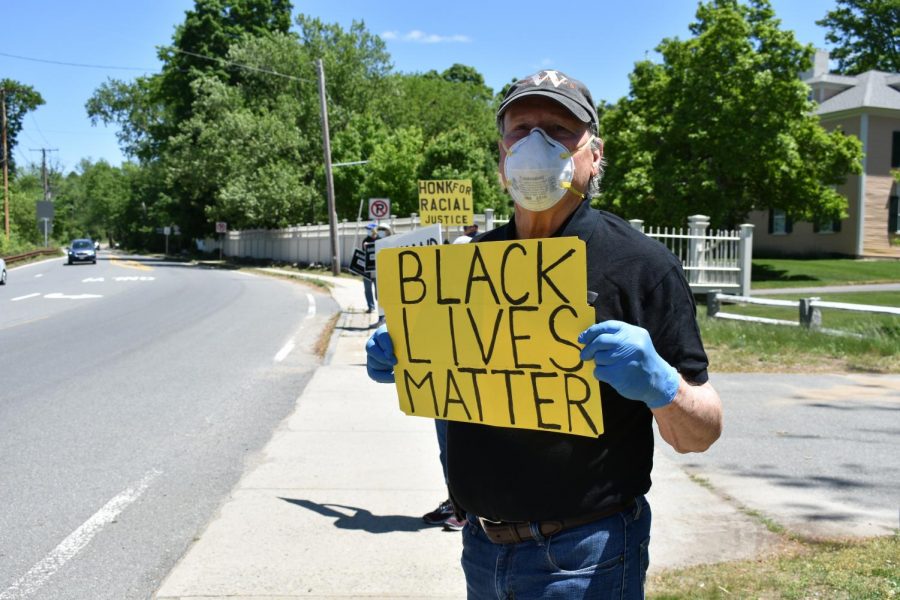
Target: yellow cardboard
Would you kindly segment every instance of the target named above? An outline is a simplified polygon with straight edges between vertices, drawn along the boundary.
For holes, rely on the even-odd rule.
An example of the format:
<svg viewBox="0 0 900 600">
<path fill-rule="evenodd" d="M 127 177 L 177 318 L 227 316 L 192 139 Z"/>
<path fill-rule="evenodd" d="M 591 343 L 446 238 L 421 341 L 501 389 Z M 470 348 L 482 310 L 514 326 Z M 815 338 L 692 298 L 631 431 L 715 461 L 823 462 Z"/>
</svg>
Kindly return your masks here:
<svg viewBox="0 0 900 600">
<path fill-rule="evenodd" d="M 401 410 L 410 415 L 596 437 L 604 432 L 599 386 L 592 374 L 593 362 L 581 362 L 578 334 L 594 323 L 594 309 L 587 304 L 585 245 L 576 237 L 559 238 L 385 249 L 377 255 L 378 292 L 397 360 L 395 375 Z"/>
<path fill-rule="evenodd" d="M 419 212 L 422 225 L 430 225 L 437 224 L 449 226 L 473 225 L 473 196 L 471 179 L 463 180 L 418 180 L 419 204 Z"/>
</svg>

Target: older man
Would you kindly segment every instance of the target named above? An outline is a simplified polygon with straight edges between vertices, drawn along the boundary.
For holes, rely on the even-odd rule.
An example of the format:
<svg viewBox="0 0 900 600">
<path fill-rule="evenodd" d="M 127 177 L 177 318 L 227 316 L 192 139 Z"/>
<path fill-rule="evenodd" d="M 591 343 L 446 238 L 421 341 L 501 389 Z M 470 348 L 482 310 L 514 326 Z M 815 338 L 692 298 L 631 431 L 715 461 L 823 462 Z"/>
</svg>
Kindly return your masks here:
<svg viewBox="0 0 900 600">
<path fill-rule="evenodd" d="M 649 491 L 654 439 L 651 422 L 655 419 L 662 438 L 680 452 L 703 452 L 719 437 L 722 424 L 721 401 L 708 381 L 706 357 L 695 320 L 695 303 L 678 261 L 666 248 L 636 231 L 623 219 L 589 207 L 603 167 L 603 145 L 598 136 L 598 118 L 590 93 L 582 83 L 557 71 L 542 71 L 513 84 L 498 109 L 501 176 L 515 203 L 515 216 L 506 226 L 484 233 L 476 242 L 576 235 L 586 243 L 588 295 L 594 307 L 596 323 L 580 334 L 581 359 L 595 362 L 594 373 L 601 391 L 604 434 L 594 438 L 449 421 L 447 451 L 450 492 L 456 508 L 467 516 L 462 560 L 470 598 L 641 598 L 648 559 L 651 510 L 644 496 Z M 394 348 L 384 327 L 367 342 L 369 376 L 378 381 L 393 382 Z"/>
</svg>

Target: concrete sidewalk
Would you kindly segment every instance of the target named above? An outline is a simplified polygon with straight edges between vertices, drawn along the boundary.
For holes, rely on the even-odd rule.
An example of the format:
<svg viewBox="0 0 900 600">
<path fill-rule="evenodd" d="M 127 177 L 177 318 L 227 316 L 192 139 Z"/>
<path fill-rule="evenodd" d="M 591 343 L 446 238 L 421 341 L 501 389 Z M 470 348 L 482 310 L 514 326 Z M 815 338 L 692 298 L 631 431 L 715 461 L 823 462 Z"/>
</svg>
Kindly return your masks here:
<svg viewBox="0 0 900 600">
<path fill-rule="evenodd" d="M 343 309 L 327 357 L 297 401 L 296 411 L 277 428 L 258 465 L 246 472 L 220 510 L 165 581 L 155 597 L 161 600 L 181 599 L 368 598 L 465 598 L 465 583 L 459 563 L 461 533 L 424 525 L 420 517 L 447 496 L 441 474 L 433 421 L 401 414 L 393 386 L 376 384 L 366 377 L 364 344 L 377 317 L 366 314 L 361 280 L 316 276 L 332 284 L 332 293 Z M 776 546 L 778 539 L 758 523 L 693 481 L 665 455 L 657 451 L 650 502 L 655 513 L 650 571 L 757 556 Z"/>
</svg>

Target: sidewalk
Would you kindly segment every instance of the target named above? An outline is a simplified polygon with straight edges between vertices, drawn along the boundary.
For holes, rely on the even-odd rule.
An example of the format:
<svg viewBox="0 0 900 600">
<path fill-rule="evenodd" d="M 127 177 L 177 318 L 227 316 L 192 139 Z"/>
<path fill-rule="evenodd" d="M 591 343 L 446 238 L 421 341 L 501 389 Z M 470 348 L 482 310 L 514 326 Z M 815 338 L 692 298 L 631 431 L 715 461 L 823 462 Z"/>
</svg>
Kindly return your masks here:
<svg viewBox="0 0 900 600">
<path fill-rule="evenodd" d="M 361 279 L 315 276 L 332 284 L 332 294 L 344 311 L 333 336 L 325 364 L 319 368 L 298 399 L 295 412 L 281 424 L 262 453 L 262 460 L 244 474 L 218 513 L 162 584 L 157 600 L 191 599 L 358 598 L 465 598 L 465 583 L 459 563 L 461 533 L 424 525 L 420 518 L 446 497 L 432 420 L 406 416 L 399 410 L 393 386 L 373 383 L 366 375 L 364 345 L 376 316 L 366 314 Z M 668 568 L 753 557 L 772 547 L 778 540 L 763 527 L 690 479 L 673 461 L 657 451 L 650 500 L 654 513 L 651 572 Z"/>
</svg>

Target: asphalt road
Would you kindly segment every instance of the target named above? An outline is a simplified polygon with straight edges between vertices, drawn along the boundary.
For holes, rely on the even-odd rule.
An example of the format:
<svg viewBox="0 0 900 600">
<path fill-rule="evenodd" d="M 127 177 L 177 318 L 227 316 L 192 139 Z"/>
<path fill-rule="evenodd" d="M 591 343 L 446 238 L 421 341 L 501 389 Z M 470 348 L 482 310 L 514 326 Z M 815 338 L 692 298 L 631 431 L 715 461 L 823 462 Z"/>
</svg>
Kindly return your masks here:
<svg viewBox="0 0 900 600">
<path fill-rule="evenodd" d="M 0 599 L 115 599 L 148 598 L 209 520 L 282 419 L 290 414 L 317 361 L 312 351 L 326 321 L 339 309 L 330 296 L 316 288 L 266 277 L 101 253 L 98 265 L 65 265 L 62 258 L 13 269 L 0 291 Z"/>
<path fill-rule="evenodd" d="M 662 443 L 663 452 L 686 470 L 710 483 L 713 488 L 733 501 L 768 518 L 794 532 L 816 538 L 830 537 L 886 535 L 900 527 L 900 466 L 897 461 L 900 451 L 900 376 L 856 374 L 850 375 L 808 375 L 760 373 L 738 374 L 711 374 L 711 381 L 723 400 L 725 428 L 722 436 L 706 453 L 679 455 Z"/>
</svg>

